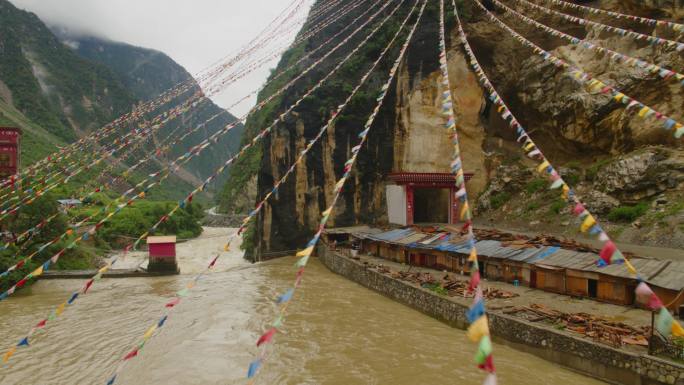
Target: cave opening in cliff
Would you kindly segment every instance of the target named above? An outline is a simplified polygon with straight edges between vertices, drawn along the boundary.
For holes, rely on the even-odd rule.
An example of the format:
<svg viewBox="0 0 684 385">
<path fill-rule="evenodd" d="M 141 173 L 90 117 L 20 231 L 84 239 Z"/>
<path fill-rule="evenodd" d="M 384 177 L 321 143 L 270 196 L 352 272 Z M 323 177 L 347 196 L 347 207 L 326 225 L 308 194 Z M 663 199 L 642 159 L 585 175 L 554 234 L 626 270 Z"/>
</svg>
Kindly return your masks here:
<svg viewBox="0 0 684 385">
<path fill-rule="evenodd" d="M 416 188 L 414 191 L 414 223 L 449 223 L 450 198 L 449 194 L 451 190 L 443 188 Z"/>
</svg>

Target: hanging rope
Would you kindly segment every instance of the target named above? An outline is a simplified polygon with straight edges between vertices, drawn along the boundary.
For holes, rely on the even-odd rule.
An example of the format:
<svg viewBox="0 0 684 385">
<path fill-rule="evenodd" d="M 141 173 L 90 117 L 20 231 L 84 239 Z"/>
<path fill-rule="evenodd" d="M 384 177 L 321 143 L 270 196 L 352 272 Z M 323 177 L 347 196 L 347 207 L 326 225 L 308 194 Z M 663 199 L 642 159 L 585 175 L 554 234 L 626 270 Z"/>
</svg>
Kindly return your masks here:
<svg viewBox="0 0 684 385">
<path fill-rule="evenodd" d="M 474 70 L 485 90 L 489 95 L 489 99 L 498 106 L 497 111 L 510 128 L 515 130 L 518 136 L 518 140 L 525 154 L 538 162 L 537 171 L 548 179 L 552 190 L 561 190 L 561 198 L 572 206 L 572 213 L 581 219 L 580 231 L 597 237 L 603 243 L 596 266 L 602 267 L 614 264 L 623 264 L 630 274 L 640 282 L 636 289 L 637 301 L 644 304 L 654 311 L 658 311 L 656 326 L 659 332 L 666 337 L 673 336 L 684 337 L 684 328 L 674 319 L 658 296 L 652 291 L 633 264 L 623 254 L 595 218 L 581 201 L 574 190 L 564 181 L 557 169 L 552 166 L 550 161 L 542 152 L 502 99 L 486 76 L 475 56 L 468 42 L 459 19 L 457 18 L 460 38 Z"/>
</svg>

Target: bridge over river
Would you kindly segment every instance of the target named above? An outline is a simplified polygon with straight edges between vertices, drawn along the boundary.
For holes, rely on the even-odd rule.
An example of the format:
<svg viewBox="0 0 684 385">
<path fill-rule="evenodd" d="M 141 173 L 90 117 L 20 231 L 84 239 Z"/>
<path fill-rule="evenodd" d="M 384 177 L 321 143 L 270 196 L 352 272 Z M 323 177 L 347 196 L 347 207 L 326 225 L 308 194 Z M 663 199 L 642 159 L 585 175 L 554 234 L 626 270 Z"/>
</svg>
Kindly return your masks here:
<svg viewBox="0 0 684 385">
<path fill-rule="evenodd" d="M 465 333 L 388 299 L 330 272 L 316 260 L 312 260 L 298 298 L 291 307 L 284 329 L 270 352 L 268 363 L 255 382 L 263 384 L 392 384 L 396 385 L 439 384 L 475 385 L 481 383 L 483 375 L 473 369 L 473 345 L 465 338 Z M 273 317 L 275 305 L 263 298 L 274 298 L 291 280 L 293 258 L 285 258 L 254 265 L 245 262 L 235 250 L 220 259 L 217 271 L 202 279 L 187 301 L 177 308 L 159 336 L 148 343 L 117 380 L 117 384 L 203 384 L 245 384 L 245 368 L 257 352 L 254 342 Z M 42 384 L 59 385 L 104 384 L 117 361 L 156 319 L 165 302 L 203 267 L 210 252 L 219 249 L 229 229 L 207 228 L 201 238 L 178 245 L 181 275 L 168 277 L 108 279 L 102 281 L 75 306 L 49 327 L 45 336 L 37 335 L 32 342 L 33 348 L 19 351 L 7 367 L 0 370 L 0 384 Z M 0 338 L 6 342 L 25 332 L 26 325 L 41 317 L 81 284 L 80 280 L 43 280 L 5 304 L 0 319 Z M 496 346 L 499 382 L 506 385 L 589 384 L 602 383 L 505 346 Z M 125 261 L 131 266 L 137 265 L 143 255 L 134 255 Z"/>
</svg>

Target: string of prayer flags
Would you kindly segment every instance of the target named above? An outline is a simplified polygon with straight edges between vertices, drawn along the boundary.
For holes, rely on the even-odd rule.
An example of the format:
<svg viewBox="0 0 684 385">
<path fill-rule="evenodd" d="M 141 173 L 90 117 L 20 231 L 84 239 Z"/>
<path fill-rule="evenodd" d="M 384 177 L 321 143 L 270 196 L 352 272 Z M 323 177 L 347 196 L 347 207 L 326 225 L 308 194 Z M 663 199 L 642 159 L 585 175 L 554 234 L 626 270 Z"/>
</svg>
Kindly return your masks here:
<svg viewBox="0 0 684 385">
<path fill-rule="evenodd" d="M 365 39 L 362 44 L 358 46 L 341 62 L 337 65 L 333 71 L 329 73 L 315 86 L 311 89 L 297 102 L 286 111 L 287 114 L 295 107 L 306 97 L 312 93 L 316 89 L 335 72 L 373 36 L 399 8 L 401 4 L 399 4 Z M 310 245 L 299 253 L 303 256 L 299 261 L 300 264 L 305 265 L 313 250 L 315 243 Z M 236 156 L 230 159 L 221 167 L 217 171 L 221 171 L 238 156 L 243 153 L 248 148 L 257 142 L 251 141 L 253 142 L 248 142 Z M 289 291 L 283 296 L 279 298 L 279 301 L 286 304 L 292 297 L 294 293 L 294 289 Z M 181 296 L 178 296 L 166 304 L 167 308 L 172 308 L 180 303 Z M 208 266 L 207 270 L 213 267 L 215 264 L 217 257 L 214 257 Z M 112 378 L 115 378 L 116 374 L 120 371 L 125 360 L 123 360 Z M 275 120 L 272 126 L 261 132 L 270 132 L 270 128 L 279 121 Z M 186 198 L 186 200 L 191 197 L 197 191 L 192 191 Z M 318 240 L 323 229 L 321 228 L 315 239 Z M 253 212 L 247 218 L 247 219 L 252 217 L 257 213 Z M 257 211 L 263 206 L 260 203 L 255 211 Z M 370 75 L 371 71 L 364 78 L 364 81 Z M 301 279 L 301 271 L 298 276 L 298 279 Z M 188 291 L 183 291 L 186 296 Z M 228 243 L 229 244 L 232 240 L 232 236 Z M 215 173 L 210 179 L 214 177 Z M 198 276 L 195 280 L 196 280 L 200 277 Z M 178 208 L 181 203 L 179 202 Z"/>
<path fill-rule="evenodd" d="M 544 50 L 518 33 L 490 12 L 479 0 L 473 2 L 494 22 L 510 33 L 515 39 L 525 46 L 531 49 L 546 61 L 551 63 L 555 66 L 564 70 L 574 79 L 579 83 L 589 89 L 594 88 L 605 90 L 605 93 L 613 96 L 612 100 L 624 107 L 627 112 L 636 107 L 640 110 L 647 108 L 647 113 L 643 114 L 642 119 L 654 119 L 658 121 L 662 121 L 663 127 L 666 128 L 670 119 L 675 120 L 670 117 L 635 99 L 624 94 L 614 87 L 604 83 L 580 69 Z M 678 139 L 684 136 L 684 125 L 678 122 L 674 123 L 674 136 Z M 620 103 L 614 98 L 621 94 Z"/>
<path fill-rule="evenodd" d="M 648 306 L 652 311 L 658 311 L 658 330 L 667 338 L 672 335 L 681 335 L 682 326 L 674 319 L 662 302 L 646 283 L 642 281 L 636 269 L 624 255 L 578 198 L 577 194 L 563 181 L 563 196 L 573 207 L 571 213 L 583 220 L 579 230 L 595 235 L 603 244 L 597 263 L 599 267 L 615 264 L 624 264 L 628 271 L 641 282 L 635 290 L 637 301 Z M 469 61 L 485 90 L 500 108 L 498 110 L 500 114 L 503 110 L 510 111 L 480 66 L 469 44 L 459 19 L 456 14 L 460 39 L 463 45 Z M 524 137 L 534 147 L 523 145 L 523 151 L 527 152 L 533 147 L 540 153 L 534 158 L 540 161 L 539 169 L 551 175 L 559 175 L 523 127 L 511 113 L 509 120 L 510 127 L 515 130 L 520 137 Z M 478 3 L 482 9 L 488 12 L 482 5 Z"/>
<path fill-rule="evenodd" d="M 655 46 L 663 46 L 669 48 L 674 49 L 678 52 L 684 51 L 684 43 L 644 34 L 616 27 L 569 15 L 564 13 L 534 4 L 536 8 L 541 10 L 546 13 L 556 15 L 564 19 L 583 26 L 590 26 L 602 31 L 607 31 L 639 41 L 646 41 Z"/>
<path fill-rule="evenodd" d="M 309 242 L 306 249 L 296 255 L 300 258 L 296 264 L 298 268 L 292 290 L 293 295 L 299 284 L 310 255 L 317 243 L 341 194 L 341 190 L 337 189 L 330 204 L 323 212 L 321 221 L 318 230 Z M 390 70 L 390 74 L 385 84 L 382 88 L 381 94 L 386 96 L 386 91 L 394 80 L 397 69 L 405 55 L 409 44 L 419 24 L 427 4 L 427 0 L 423 0 L 417 19 L 409 33 L 403 45 L 399 54 Z M 264 357 L 261 353 L 259 357 L 250 363 L 247 375 L 247 379 L 252 379 L 256 376 L 263 363 Z M 272 328 L 260 338 L 260 340 L 271 332 L 275 335 L 277 330 L 275 325 L 282 325 L 288 302 L 281 307 Z M 385 100 L 384 97 L 378 100 L 376 106 L 367 121 L 364 127 L 364 131 L 371 127 L 381 108 Z M 397 36 L 414 12 L 420 1 L 416 0 L 411 10 L 397 32 Z M 353 151 L 346 164 L 353 166 L 356 162 L 359 151 Z M 358 146 L 359 150 L 367 140 L 367 130 L 364 135 L 360 135 L 360 140 Z M 349 176 L 349 171 L 346 171 L 338 181 L 343 181 L 342 186 Z M 387 52 L 387 48 L 383 51 Z M 403 1 L 397 7 L 403 3 Z"/>
<path fill-rule="evenodd" d="M 670 28 L 678 32 L 684 32 L 684 24 L 638 16 L 624 14 L 612 11 L 596 8 L 586 6 L 561 0 L 545 0 L 555 4 L 567 8 L 583 11 L 587 11 L 592 14 L 597 15 L 602 14 L 612 16 L 621 19 L 625 19 L 638 22 L 650 26 L 662 26 Z"/>
<path fill-rule="evenodd" d="M 657 74 L 662 79 L 674 81 L 684 87 L 684 74 L 679 73 L 652 63 L 626 55 L 620 53 L 610 49 L 604 48 L 589 41 L 580 39 L 547 26 L 514 10 L 498 0 L 493 0 L 494 4 L 502 8 L 507 12 L 542 30 L 556 37 L 560 37 L 567 40 L 572 44 L 593 50 L 599 53 L 608 55 L 611 59 L 630 65 L 647 73 Z M 543 7 L 526 0 L 513 0 L 519 3 L 551 15 L 568 16 L 559 12 Z M 640 110 L 638 115 L 643 118 L 650 110 L 645 107 Z M 610 90 L 596 84 L 597 89 L 602 92 Z"/>
<path fill-rule="evenodd" d="M 456 181 L 456 185 L 459 189 L 456 195 L 461 206 L 460 211 L 460 218 L 466 222 L 465 227 L 468 232 L 468 238 L 471 243 L 471 248 L 468 260 L 470 264 L 470 271 L 469 290 L 481 294 L 481 281 L 477 251 L 475 244 L 475 236 L 471 225 L 472 213 L 468 202 L 460 151 L 458 133 L 456 127 L 456 116 L 454 112 L 453 100 L 449 78 L 447 59 L 445 24 L 445 13 L 444 0 L 440 0 L 440 35 L 439 39 L 440 57 L 440 67 L 445 89 L 442 94 L 443 114 L 446 120 L 445 126 L 450 132 L 454 149 L 451 165 Z M 488 373 L 487 379 L 496 382 L 495 371 L 493 361 L 491 341 L 489 337 L 489 328 L 483 295 L 476 295 L 473 303 L 466 313 L 469 324 L 467 335 L 470 340 L 479 345 L 475 360 L 478 367 Z M 452 3 L 456 17 L 458 12 L 454 1 Z M 545 168 L 542 164 L 540 171 Z M 505 111 L 500 111 L 506 115 Z"/>
<path fill-rule="evenodd" d="M 235 122 L 228 125 L 223 129 L 218 131 L 208 138 L 204 140 L 201 144 L 208 143 L 214 138 L 226 133 L 241 121 L 254 112 L 260 110 L 264 106 L 291 86 L 300 78 L 310 71 L 336 50 L 350 40 L 354 35 L 350 35 L 337 45 L 336 47 L 314 63 L 288 83 L 266 99 L 254 107 L 243 117 Z M 285 110 L 284 114 L 289 114 L 301 101 L 309 96 L 330 78 L 334 74 L 355 54 L 366 44 L 389 19 L 391 15 L 387 17 L 367 35 L 363 41 L 359 44 L 342 60 L 318 82 L 312 87 L 296 102 Z M 227 160 L 219 170 L 225 169 L 225 166 L 232 164 L 235 160 L 249 148 L 253 146 L 257 142 L 249 142 L 244 145 L 239 153 Z M 191 151 L 191 156 L 184 158 L 181 164 L 187 163 L 193 157 L 199 155 L 203 149 L 201 145 L 196 145 Z M 161 170 L 136 185 L 137 188 L 152 179 L 160 175 Z M 111 216 L 109 216 L 102 220 L 95 226 L 95 230 L 99 229 Z M 178 206 L 184 205 L 198 189 L 192 192 Z M 166 177 L 162 177 L 157 183 L 152 183 L 145 188 L 148 190 L 159 183 Z M 262 131 L 262 133 L 270 133 L 271 129 L 276 123 L 276 122 Z M 356 29 L 354 34 L 361 30 L 371 20 L 367 20 L 363 25 Z M 376 12 L 373 17 L 377 16 L 389 4 L 385 4 L 385 6 Z M 140 197 L 136 195 L 126 203 L 129 204 Z M 140 237 L 134 245 L 135 249 L 144 236 Z M 207 178 L 207 182 L 212 181 L 216 174 L 215 172 L 211 177 Z M 130 188 L 124 195 L 135 190 Z M 6 295 L 12 295 L 14 289 Z M 195 152 L 194 148 L 199 148 L 199 150 Z M 164 168 L 168 170 L 169 166 Z"/>
</svg>

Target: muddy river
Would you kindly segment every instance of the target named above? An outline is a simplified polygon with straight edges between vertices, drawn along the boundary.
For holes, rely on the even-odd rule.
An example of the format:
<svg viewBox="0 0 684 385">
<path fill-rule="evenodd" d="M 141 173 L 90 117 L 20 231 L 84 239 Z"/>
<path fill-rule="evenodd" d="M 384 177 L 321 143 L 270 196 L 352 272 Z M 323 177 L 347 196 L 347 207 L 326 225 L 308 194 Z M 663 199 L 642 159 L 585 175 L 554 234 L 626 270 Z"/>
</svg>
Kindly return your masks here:
<svg viewBox="0 0 684 385">
<path fill-rule="evenodd" d="M 480 384 L 484 376 L 473 365 L 474 345 L 467 340 L 464 333 L 333 274 L 313 258 L 291 306 L 284 327 L 285 334 L 278 335 L 256 384 L 383 384 L 404 385 L 427 384 Z M 291 284 L 294 271 L 292 257 L 255 265 L 244 262 L 237 251 L 224 253 L 214 272 L 202 279 L 194 290 L 171 314 L 161 333 L 149 341 L 138 357 L 132 360 L 119 377 L 117 384 L 244 384 L 247 366 L 257 352 L 255 341 L 275 316 L 273 299 Z M 180 276 L 153 278 L 107 279 L 99 282 L 56 321 L 34 338 L 30 347 L 20 350 L 0 372 L 0 384 L 49 385 L 104 384 L 118 361 L 163 313 L 164 304 L 200 270 L 220 247 L 229 229 L 207 228 L 201 238 L 178 245 L 179 262 L 182 272 Z M 3 352 L 84 282 L 80 280 L 44 280 L 0 304 L 0 339 Z M 602 383 L 497 343 L 493 348 L 501 385 L 594 384 Z M 143 261 L 143 255 L 132 255 L 123 265 L 135 266 Z"/>
</svg>

